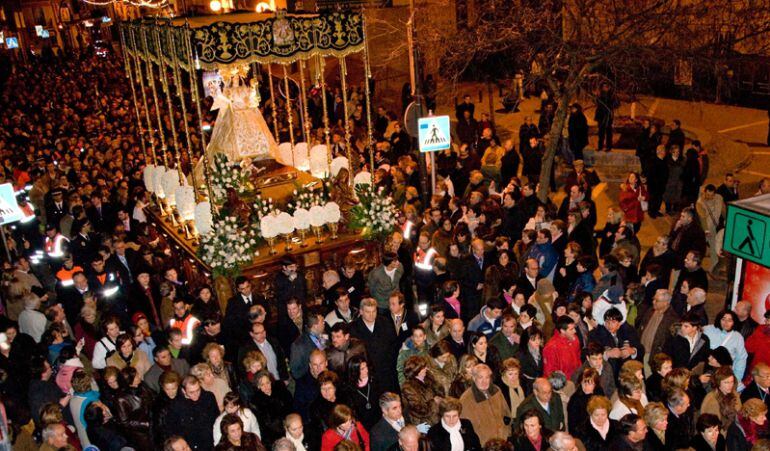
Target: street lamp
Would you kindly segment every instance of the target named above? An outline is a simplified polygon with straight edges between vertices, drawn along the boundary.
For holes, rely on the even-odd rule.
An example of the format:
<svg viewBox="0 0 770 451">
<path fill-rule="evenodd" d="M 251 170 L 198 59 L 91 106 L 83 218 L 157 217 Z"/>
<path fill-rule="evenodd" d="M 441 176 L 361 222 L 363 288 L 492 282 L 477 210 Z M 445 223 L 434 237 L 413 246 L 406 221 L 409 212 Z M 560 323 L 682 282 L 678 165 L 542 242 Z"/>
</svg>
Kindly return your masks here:
<svg viewBox="0 0 770 451">
<path fill-rule="evenodd" d="M 209 6 L 211 10 L 211 11 L 216 13 L 220 11 L 222 7 L 222 3 L 218 0 L 211 0 Z"/>
</svg>

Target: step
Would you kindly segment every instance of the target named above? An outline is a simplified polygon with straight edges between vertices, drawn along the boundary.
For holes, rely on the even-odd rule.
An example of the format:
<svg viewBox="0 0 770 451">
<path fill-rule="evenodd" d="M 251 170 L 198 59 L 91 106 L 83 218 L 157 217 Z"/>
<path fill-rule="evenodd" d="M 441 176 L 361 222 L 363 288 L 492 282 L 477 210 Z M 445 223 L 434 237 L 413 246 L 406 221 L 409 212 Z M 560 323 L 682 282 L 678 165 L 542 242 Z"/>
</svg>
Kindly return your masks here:
<svg viewBox="0 0 770 451">
<path fill-rule="evenodd" d="M 640 172 L 641 168 L 639 160 L 635 155 L 635 150 L 629 149 L 614 149 L 610 152 L 599 152 L 588 148 L 583 151 L 585 165 L 594 169 L 603 181 L 608 182 L 621 182 L 625 181 L 627 174 L 632 171 Z"/>
</svg>

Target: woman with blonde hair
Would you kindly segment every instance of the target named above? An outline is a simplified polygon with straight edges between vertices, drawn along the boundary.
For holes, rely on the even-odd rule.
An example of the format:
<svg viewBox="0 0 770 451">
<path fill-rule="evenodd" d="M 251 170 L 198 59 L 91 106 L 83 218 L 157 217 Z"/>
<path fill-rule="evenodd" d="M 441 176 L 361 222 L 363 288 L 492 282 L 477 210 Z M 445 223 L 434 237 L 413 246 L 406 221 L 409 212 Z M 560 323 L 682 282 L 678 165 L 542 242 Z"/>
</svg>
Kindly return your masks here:
<svg viewBox="0 0 770 451">
<path fill-rule="evenodd" d="M 725 434 L 730 425 L 734 420 L 742 404 L 739 396 L 736 390 L 736 380 L 731 367 L 727 366 L 722 366 L 717 369 L 712 377 L 711 384 L 712 390 L 704 397 L 700 410 L 701 414 L 707 413 L 715 415 L 721 422 L 721 432 Z"/>
<path fill-rule="evenodd" d="M 215 377 L 211 367 L 206 363 L 200 363 L 190 368 L 190 374 L 196 378 L 200 383 L 201 387 L 205 390 L 211 392 L 215 396 L 220 413 L 224 410 L 224 396 L 230 391 L 226 382 L 221 379 Z"/>
<path fill-rule="evenodd" d="M 479 363 L 477 358 L 468 354 L 464 354 L 460 359 L 458 366 L 458 372 L 454 380 L 451 384 L 448 395 L 459 399 L 459 398 L 472 384 L 472 376 L 471 372 L 474 366 Z"/>
<path fill-rule="evenodd" d="M 645 439 L 645 450 L 652 451 L 667 451 L 665 437 L 668 424 L 668 417 L 669 411 L 663 403 L 658 402 L 654 402 L 648 404 L 645 408 L 643 418 L 649 429 L 648 433 Z"/>
<path fill-rule="evenodd" d="M 216 342 L 212 342 L 207 344 L 203 349 L 202 356 L 205 362 L 209 364 L 215 377 L 226 382 L 229 388 L 233 390 L 237 389 L 237 378 L 232 363 L 224 361 L 225 352 L 224 347 Z"/>
<path fill-rule="evenodd" d="M 732 451 L 748 451 L 760 439 L 767 437 L 768 431 L 767 417 L 768 407 L 763 401 L 757 398 L 753 398 L 745 401 L 739 411 L 736 421 L 728 428 L 726 440 L 726 448 Z"/>
<path fill-rule="evenodd" d="M 609 417 L 609 413 L 612 407 L 610 400 L 603 396 L 594 396 L 588 401 L 587 408 L 588 417 L 585 424 L 580 430 L 579 438 L 581 439 L 587 451 L 603 451 L 609 449 L 608 445 L 617 437 L 621 434 L 619 425 L 617 421 Z"/>
</svg>

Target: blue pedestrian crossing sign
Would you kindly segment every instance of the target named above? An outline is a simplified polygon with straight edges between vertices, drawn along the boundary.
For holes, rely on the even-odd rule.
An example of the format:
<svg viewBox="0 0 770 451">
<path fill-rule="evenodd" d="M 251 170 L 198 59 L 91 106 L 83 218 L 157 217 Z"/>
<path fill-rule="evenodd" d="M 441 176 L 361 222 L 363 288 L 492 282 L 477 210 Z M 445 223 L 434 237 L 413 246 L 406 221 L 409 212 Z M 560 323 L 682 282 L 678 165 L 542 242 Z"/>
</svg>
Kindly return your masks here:
<svg viewBox="0 0 770 451">
<path fill-rule="evenodd" d="M 0 185 L 0 225 L 6 224 L 21 220 L 24 216 L 18 204 L 12 184 L 8 183 Z"/>
<path fill-rule="evenodd" d="M 450 126 L 450 121 L 449 116 L 431 116 L 433 117 L 420 118 L 418 122 L 418 139 L 420 152 L 430 152 L 444 150 L 450 148 L 451 143 Z"/>
</svg>

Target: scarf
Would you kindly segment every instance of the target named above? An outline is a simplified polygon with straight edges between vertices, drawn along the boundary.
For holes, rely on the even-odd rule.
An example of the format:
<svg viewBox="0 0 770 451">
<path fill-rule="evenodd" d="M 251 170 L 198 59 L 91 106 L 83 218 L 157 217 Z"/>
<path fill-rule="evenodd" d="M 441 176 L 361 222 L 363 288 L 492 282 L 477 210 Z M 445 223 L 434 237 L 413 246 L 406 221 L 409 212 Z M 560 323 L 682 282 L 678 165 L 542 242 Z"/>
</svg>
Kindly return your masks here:
<svg viewBox="0 0 770 451">
<path fill-rule="evenodd" d="M 304 439 L 304 435 L 302 436 L 298 439 L 294 439 L 291 435 L 287 433 L 285 436 L 294 446 L 296 450 L 297 451 L 307 451 L 303 443 Z"/>
<path fill-rule="evenodd" d="M 464 451 L 464 442 L 460 431 L 461 429 L 461 421 L 458 421 L 454 427 L 450 427 L 442 418 L 441 423 L 442 427 L 449 433 L 451 446 L 451 451 Z"/>
<path fill-rule="evenodd" d="M 609 419 L 605 422 L 604 426 L 600 427 L 594 423 L 593 419 L 589 419 L 590 423 L 593 428 L 600 434 L 603 440 L 606 440 L 610 427 L 610 423 Z"/>
</svg>

